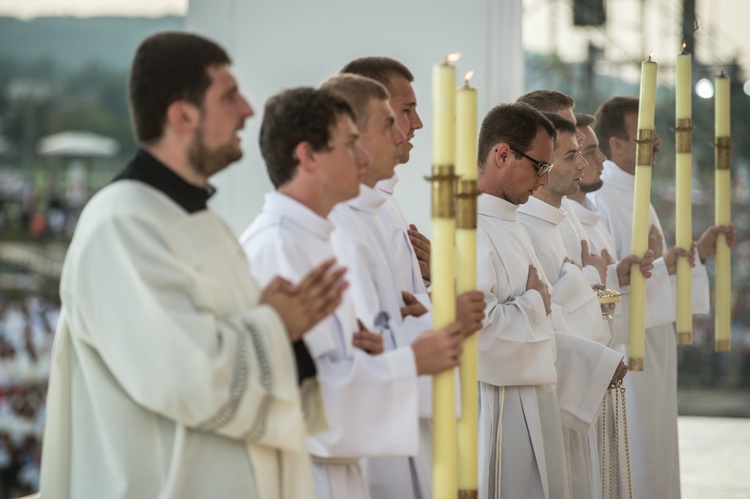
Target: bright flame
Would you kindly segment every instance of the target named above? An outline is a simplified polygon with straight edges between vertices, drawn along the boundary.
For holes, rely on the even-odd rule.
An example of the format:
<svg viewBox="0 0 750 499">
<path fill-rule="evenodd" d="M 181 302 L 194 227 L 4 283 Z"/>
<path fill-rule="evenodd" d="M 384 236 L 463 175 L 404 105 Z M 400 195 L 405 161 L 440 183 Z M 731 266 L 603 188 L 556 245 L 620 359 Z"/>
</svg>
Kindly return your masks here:
<svg viewBox="0 0 750 499">
<path fill-rule="evenodd" d="M 466 83 L 468 84 L 469 80 L 473 77 L 474 73 L 474 71 L 472 70 L 468 72 L 467 72 L 464 78 Z"/>
<path fill-rule="evenodd" d="M 457 53 L 448 54 L 446 57 L 446 61 L 449 62 L 455 62 L 459 60 L 461 56 L 461 53 L 459 52 L 455 52 Z"/>
<path fill-rule="evenodd" d="M 682 47 L 682 51 L 684 54 L 684 52 L 686 48 L 686 42 L 683 42 Z"/>
</svg>

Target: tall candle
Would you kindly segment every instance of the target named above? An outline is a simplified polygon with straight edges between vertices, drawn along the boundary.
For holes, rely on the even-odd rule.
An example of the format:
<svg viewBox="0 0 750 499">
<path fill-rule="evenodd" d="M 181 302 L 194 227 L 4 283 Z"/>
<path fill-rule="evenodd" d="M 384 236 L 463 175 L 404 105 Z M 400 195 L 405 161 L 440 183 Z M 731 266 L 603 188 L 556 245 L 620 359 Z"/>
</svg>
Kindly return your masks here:
<svg viewBox="0 0 750 499">
<path fill-rule="evenodd" d="M 691 65 L 692 58 L 691 54 L 685 52 L 683 47 L 683 52 L 676 56 L 676 73 L 675 77 L 676 101 L 676 119 L 692 118 L 692 98 Z"/>
<path fill-rule="evenodd" d="M 469 81 L 474 71 L 470 71 L 465 78 L 465 85 L 456 89 L 456 174 L 463 180 L 477 180 L 477 90 L 469 86 Z"/>
<path fill-rule="evenodd" d="M 715 109 L 715 143 L 716 151 L 715 188 L 715 225 L 729 225 L 731 221 L 731 180 L 729 164 L 730 130 L 730 90 L 729 79 L 723 74 L 715 79 L 716 94 Z M 715 261 L 716 273 L 715 334 L 717 351 L 730 351 L 731 341 L 731 254 L 724 233 L 717 236 Z"/>
<path fill-rule="evenodd" d="M 676 222 L 675 227 L 676 245 L 689 252 L 692 242 L 692 194 L 691 113 L 692 98 L 691 64 L 691 55 L 684 52 L 684 45 L 683 52 L 676 57 L 676 79 L 675 83 L 676 97 L 676 164 L 675 168 L 676 186 Z M 676 321 L 677 343 L 682 344 L 692 344 L 692 273 L 688 258 L 680 256 L 677 261 L 677 300 Z"/>
<path fill-rule="evenodd" d="M 459 176 L 457 207 L 456 252 L 456 287 L 459 294 L 476 289 L 476 224 L 477 132 L 477 91 L 469 86 L 470 73 L 465 76 L 465 85 L 456 89 L 456 172 Z M 473 334 L 463 341 L 460 369 L 461 415 L 457 427 L 459 466 L 458 489 L 462 492 L 478 491 L 478 416 L 477 335 Z"/>
<path fill-rule="evenodd" d="M 631 252 L 642 257 L 648 249 L 649 215 L 652 159 L 653 155 L 653 136 L 657 64 L 650 59 L 642 63 L 642 67 L 638 121 L 638 139 L 636 159 L 635 184 Z M 628 344 L 629 366 L 632 371 L 643 371 L 645 327 L 646 281 L 641 272 L 638 264 L 632 264 L 630 283 L 631 289 L 629 319 L 629 340 Z"/>
<path fill-rule="evenodd" d="M 454 172 L 455 150 L 455 67 L 447 60 L 433 68 L 433 93 L 432 97 L 433 113 L 432 241 L 431 272 L 433 315 L 433 328 L 440 329 L 455 320 L 455 179 Z M 455 371 L 449 370 L 433 376 L 433 498 L 438 499 L 455 499 L 458 492 L 458 482 L 457 433 L 455 411 Z"/>
<path fill-rule="evenodd" d="M 455 108 L 456 102 L 455 93 L 456 70 L 453 63 L 461 54 L 450 54 L 443 63 L 437 64 L 433 67 L 432 92 L 433 133 L 432 156 L 434 165 L 453 165 L 455 160 Z"/>
</svg>

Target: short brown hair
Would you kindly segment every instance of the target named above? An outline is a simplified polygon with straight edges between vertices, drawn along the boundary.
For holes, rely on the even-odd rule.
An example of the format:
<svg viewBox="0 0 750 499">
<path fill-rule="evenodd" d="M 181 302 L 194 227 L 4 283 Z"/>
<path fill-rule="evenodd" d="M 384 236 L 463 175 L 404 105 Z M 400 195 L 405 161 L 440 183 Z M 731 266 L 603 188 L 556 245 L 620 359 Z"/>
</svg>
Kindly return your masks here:
<svg viewBox="0 0 750 499">
<path fill-rule="evenodd" d="M 271 97 L 266 103 L 259 135 L 259 145 L 270 178 L 274 186 L 278 188 L 293 178 L 299 161 L 295 154 L 295 149 L 300 142 L 308 141 L 314 151 L 323 151 L 329 147 L 331 135 L 341 115 L 347 115 L 354 119 L 353 111 L 345 100 L 329 91 L 305 87 L 301 87 L 284 91 Z"/>
<path fill-rule="evenodd" d="M 380 83 L 372 79 L 354 74 L 340 74 L 330 78 L 321 84 L 319 88 L 325 90 L 335 93 L 347 101 L 353 110 L 358 127 L 361 131 L 365 131 L 368 119 L 368 105 L 372 98 L 386 101 L 391 97 L 386 88 Z"/>
<path fill-rule="evenodd" d="M 575 113 L 576 125 L 578 127 L 592 126 L 595 120 L 595 118 L 593 115 L 584 113 Z"/>
<path fill-rule="evenodd" d="M 410 70 L 402 63 L 389 57 L 381 56 L 369 56 L 355 59 L 346 64 L 341 70 L 340 74 L 348 73 L 363 76 L 377 81 L 385 86 L 390 90 L 389 83 L 390 78 L 394 76 L 402 77 L 410 82 L 414 82 L 414 77 Z"/>
<path fill-rule="evenodd" d="M 205 92 L 212 82 L 207 72 L 208 67 L 226 65 L 232 63 L 226 52 L 214 42 L 197 35 L 181 32 L 162 32 L 154 35 L 143 41 L 136 51 L 129 76 L 129 101 L 134 133 L 138 144 L 149 145 L 159 140 L 163 134 L 167 110 L 172 103 L 179 100 L 184 100 L 202 107 Z"/>
<path fill-rule="evenodd" d="M 480 129 L 478 143 L 478 163 L 480 170 L 484 168 L 484 164 L 493 146 L 499 143 L 506 143 L 516 151 L 524 153 L 529 150 L 539 130 L 543 130 L 551 139 L 555 140 L 557 135 L 555 128 L 548 118 L 532 107 L 523 103 L 497 105 L 489 111 L 483 120 Z M 514 152 L 515 156 L 520 159 L 520 155 Z"/>
<path fill-rule="evenodd" d="M 546 118 L 550 120 L 556 131 L 558 138 L 561 133 L 565 133 L 575 135 L 577 131 L 575 123 L 554 113 L 548 113 L 544 112 L 546 113 L 542 113 Z M 554 149 L 557 150 L 558 145 L 557 140 L 555 140 Z"/>
<path fill-rule="evenodd" d="M 623 96 L 618 96 L 609 99 L 601 104 L 596 112 L 594 130 L 599 139 L 601 151 L 609 158 L 611 154 L 609 140 L 612 136 L 624 139 L 629 139 L 625 122 L 625 115 L 631 112 L 638 113 L 639 107 L 639 99 L 635 97 Z"/>
<path fill-rule="evenodd" d="M 575 105 L 575 100 L 571 97 L 558 91 L 545 89 L 530 91 L 517 98 L 516 103 L 525 103 L 542 112 L 554 113 L 564 109 L 573 108 Z"/>
</svg>

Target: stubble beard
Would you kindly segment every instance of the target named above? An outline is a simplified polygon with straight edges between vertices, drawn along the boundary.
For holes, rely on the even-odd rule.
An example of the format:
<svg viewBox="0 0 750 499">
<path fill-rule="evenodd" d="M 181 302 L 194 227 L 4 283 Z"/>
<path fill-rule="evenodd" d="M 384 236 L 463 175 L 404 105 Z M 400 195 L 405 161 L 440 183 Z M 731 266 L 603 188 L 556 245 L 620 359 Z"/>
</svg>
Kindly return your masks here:
<svg viewBox="0 0 750 499">
<path fill-rule="evenodd" d="M 581 192 L 587 193 L 591 193 L 596 191 L 600 189 L 603 185 L 603 181 L 600 179 L 598 180 L 588 184 L 581 183 L 580 188 Z"/>
<path fill-rule="evenodd" d="M 188 162 L 197 173 L 207 178 L 227 167 L 228 165 L 241 159 L 243 154 L 241 149 L 235 143 L 228 143 L 213 149 L 208 148 L 204 143 L 202 131 L 199 128 L 195 133 L 191 146 L 188 152 Z"/>
</svg>

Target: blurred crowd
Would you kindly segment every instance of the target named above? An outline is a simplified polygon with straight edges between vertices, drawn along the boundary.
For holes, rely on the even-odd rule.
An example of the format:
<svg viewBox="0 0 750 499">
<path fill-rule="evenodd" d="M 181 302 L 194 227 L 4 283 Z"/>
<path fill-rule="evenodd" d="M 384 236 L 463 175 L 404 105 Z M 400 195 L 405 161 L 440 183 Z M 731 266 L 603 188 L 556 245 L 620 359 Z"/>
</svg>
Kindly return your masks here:
<svg viewBox="0 0 750 499">
<path fill-rule="evenodd" d="M 59 304 L 31 293 L 24 297 L 13 299 L 0 296 L 0 499 L 18 497 L 38 490 L 40 456 L 50 355 L 53 337 L 60 309 Z"/>
</svg>

